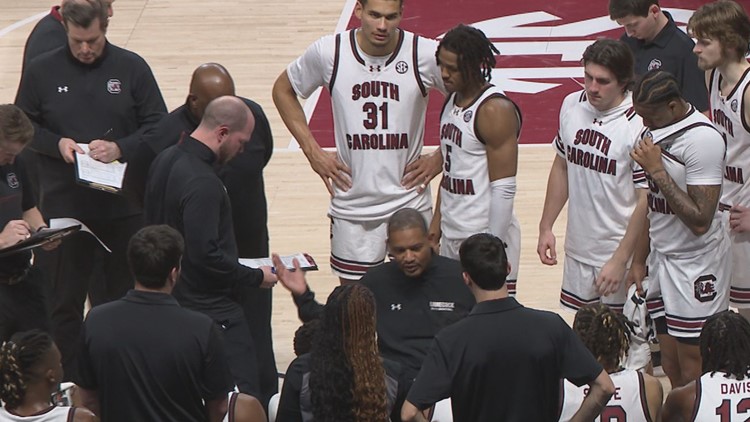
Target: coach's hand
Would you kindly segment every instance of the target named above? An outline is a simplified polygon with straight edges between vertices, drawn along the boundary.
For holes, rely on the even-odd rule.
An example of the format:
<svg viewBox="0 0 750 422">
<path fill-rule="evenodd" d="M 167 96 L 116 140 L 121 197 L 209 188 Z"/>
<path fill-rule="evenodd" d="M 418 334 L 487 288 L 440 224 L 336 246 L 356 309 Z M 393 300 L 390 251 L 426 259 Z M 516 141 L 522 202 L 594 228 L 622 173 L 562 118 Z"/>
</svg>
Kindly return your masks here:
<svg viewBox="0 0 750 422">
<path fill-rule="evenodd" d="M 306 292 L 308 288 L 304 272 L 300 269 L 300 265 L 297 259 L 293 259 L 294 270 L 293 271 L 286 268 L 279 255 L 274 253 L 272 254 L 272 258 L 278 279 L 284 287 L 288 290 L 295 296 L 300 296 Z"/>
<path fill-rule="evenodd" d="M 332 197 L 334 195 L 333 184 L 341 191 L 347 191 L 352 187 L 351 169 L 338 159 L 336 151 L 326 151 L 319 147 L 312 150 L 307 157 L 313 170 L 319 175 L 324 182 L 329 193 Z"/>
<path fill-rule="evenodd" d="M 537 248 L 537 252 L 542 263 L 546 265 L 557 265 L 556 244 L 556 238 L 551 230 L 546 230 L 544 231 L 540 231 Z"/>
</svg>

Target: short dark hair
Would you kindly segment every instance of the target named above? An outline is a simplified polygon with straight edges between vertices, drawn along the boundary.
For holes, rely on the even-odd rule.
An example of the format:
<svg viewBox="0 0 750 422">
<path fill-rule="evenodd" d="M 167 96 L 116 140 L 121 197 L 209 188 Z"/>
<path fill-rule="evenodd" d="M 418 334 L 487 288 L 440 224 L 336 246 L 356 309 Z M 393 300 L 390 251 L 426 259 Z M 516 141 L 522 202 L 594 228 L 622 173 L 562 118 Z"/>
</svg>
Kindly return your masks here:
<svg viewBox="0 0 750 422">
<path fill-rule="evenodd" d="M 427 222 L 422 214 L 418 211 L 412 208 L 405 208 L 395 212 L 388 220 L 387 229 L 388 236 L 389 235 L 394 232 L 409 229 L 420 229 L 423 233 L 427 234 L 428 230 Z"/>
<path fill-rule="evenodd" d="M 639 77 L 635 84 L 633 92 L 633 102 L 641 106 L 654 106 L 668 103 L 674 100 L 678 100 L 682 98 L 679 85 L 673 75 L 668 72 L 654 69 L 648 72 Z"/>
<path fill-rule="evenodd" d="M 597 40 L 586 48 L 583 54 L 582 60 L 583 64 L 593 63 L 607 68 L 617 79 L 618 83 L 623 84 L 627 90 L 631 88 L 634 76 L 634 57 L 629 47 L 622 41 L 604 38 Z"/>
<path fill-rule="evenodd" d="M 34 129 L 32 123 L 23 111 L 13 104 L 2 104 L 0 107 L 0 143 L 10 143 L 27 145 L 33 139 L 34 133 Z"/>
<path fill-rule="evenodd" d="M 101 0 L 67 0 L 62 2 L 61 13 L 64 25 L 67 30 L 69 23 L 82 28 L 89 28 L 96 19 L 99 19 L 100 28 L 105 32 L 108 25 L 108 6 Z"/>
<path fill-rule="evenodd" d="M 720 371 L 734 376 L 739 381 L 750 377 L 750 323 L 740 314 L 727 310 L 708 317 L 700 333 L 699 344 L 702 360 L 702 369 L 704 373 Z"/>
<path fill-rule="evenodd" d="M 734 51 L 739 59 L 743 59 L 748 52 L 750 41 L 750 19 L 741 5 L 731 0 L 717 0 L 717 1 L 705 4 L 695 11 L 689 20 L 687 27 L 691 36 L 698 38 L 709 38 L 718 40 L 724 50 Z"/>
<path fill-rule="evenodd" d="M 460 24 L 448 31 L 442 39 L 435 54 L 439 65 L 439 53 L 442 48 L 453 53 L 458 56 L 458 67 L 463 80 L 481 84 L 485 81 L 491 81 L 491 75 L 496 63 L 495 55 L 500 53 L 497 49 L 481 30 L 467 25 Z"/>
<path fill-rule="evenodd" d="M 627 17 L 627 16 L 646 17 L 651 6 L 654 5 L 659 6 L 658 0 L 609 0 L 609 13 L 610 19 L 615 20 Z"/>
<path fill-rule="evenodd" d="M 132 236 L 128 244 L 127 253 L 130 269 L 137 282 L 147 288 L 163 288 L 172 269 L 179 268 L 181 259 L 184 249 L 184 242 L 182 236 L 174 229 L 166 225 L 145 226 Z"/>
<path fill-rule="evenodd" d="M 503 241 L 494 235 L 487 233 L 479 233 L 471 236 L 462 243 L 459 250 L 460 263 L 463 269 L 482 290 L 500 290 L 505 283 L 508 273 L 508 261 L 505 249 L 505 245 Z"/>
</svg>

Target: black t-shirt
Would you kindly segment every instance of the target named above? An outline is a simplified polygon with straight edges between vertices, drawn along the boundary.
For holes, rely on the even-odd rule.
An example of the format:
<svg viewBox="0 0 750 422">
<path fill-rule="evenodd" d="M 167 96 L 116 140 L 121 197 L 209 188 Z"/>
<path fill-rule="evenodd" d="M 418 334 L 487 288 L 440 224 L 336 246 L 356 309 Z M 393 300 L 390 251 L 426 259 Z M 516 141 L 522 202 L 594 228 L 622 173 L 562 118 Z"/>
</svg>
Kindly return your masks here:
<svg viewBox="0 0 750 422">
<path fill-rule="evenodd" d="M 36 206 L 35 201 L 22 160 L 17 157 L 14 163 L 0 166 L 0 232 L 4 229 L 9 221 L 22 219 L 24 212 Z M 31 251 L 24 251 L 4 257 L 0 257 L 0 277 L 12 277 L 22 272 L 30 266 Z"/>
<path fill-rule="evenodd" d="M 562 377 L 579 386 L 593 381 L 602 371 L 601 366 L 566 323 L 555 313 L 524 308 L 513 297 L 477 303 L 469 316 L 440 332 L 437 336 L 407 397 L 408 401 L 422 409 L 451 396 L 454 421 L 556 421 L 559 409 L 559 382 Z"/>
<path fill-rule="evenodd" d="M 77 359 L 77 372 L 73 378 L 74 382 L 83 388 L 98 391 L 101 410 L 100 419 L 107 421 L 206 421 L 204 400 L 213 400 L 226 396 L 234 384 L 229 370 L 220 332 L 214 322 L 207 316 L 180 307 L 170 294 L 132 290 L 122 299 L 95 307 L 89 313 L 83 327 Z"/>
</svg>

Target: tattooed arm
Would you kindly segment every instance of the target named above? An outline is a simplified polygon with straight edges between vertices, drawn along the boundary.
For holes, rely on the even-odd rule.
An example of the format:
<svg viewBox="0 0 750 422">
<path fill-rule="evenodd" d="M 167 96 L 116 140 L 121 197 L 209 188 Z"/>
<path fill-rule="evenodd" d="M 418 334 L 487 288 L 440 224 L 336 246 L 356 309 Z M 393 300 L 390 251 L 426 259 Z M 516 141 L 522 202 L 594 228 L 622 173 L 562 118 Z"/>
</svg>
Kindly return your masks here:
<svg viewBox="0 0 750 422">
<path fill-rule="evenodd" d="M 683 191 L 666 171 L 663 166 L 661 155 L 661 148 L 653 143 L 651 138 L 647 137 L 640 141 L 631 153 L 632 158 L 644 168 L 666 199 L 670 207 L 681 221 L 697 236 L 705 234 L 709 229 L 718 204 L 719 197 L 721 192 L 721 185 L 687 185 L 687 192 Z"/>
</svg>

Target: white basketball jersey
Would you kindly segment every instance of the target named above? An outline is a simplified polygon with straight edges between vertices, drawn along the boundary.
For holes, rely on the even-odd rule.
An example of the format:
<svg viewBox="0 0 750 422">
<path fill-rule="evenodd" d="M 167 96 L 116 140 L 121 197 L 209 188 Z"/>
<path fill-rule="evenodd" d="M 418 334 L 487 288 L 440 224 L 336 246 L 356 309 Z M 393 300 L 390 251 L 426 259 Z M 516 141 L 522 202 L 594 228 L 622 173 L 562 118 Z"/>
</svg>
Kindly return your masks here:
<svg viewBox="0 0 750 422">
<path fill-rule="evenodd" d="M 720 372 L 703 374 L 696 382 L 696 400 L 694 421 L 746 421 L 750 410 L 750 379 L 746 378 L 740 381 L 733 376 Z"/>
<path fill-rule="evenodd" d="M 492 85 L 488 86 L 467 108 L 455 105 L 456 93 L 451 94 L 443 108 L 440 123 L 440 144 L 444 163 L 441 184 L 441 225 L 442 235 L 447 239 L 458 240 L 467 238 L 476 233 L 490 232 L 490 182 L 485 143 L 480 139 L 476 129 L 476 118 L 479 109 L 484 102 L 492 98 L 506 98 L 500 89 Z M 516 112 L 519 117 L 520 130 L 520 113 L 516 107 Z"/>
<path fill-rule="evenodd" d="M 588 102 L 584 91 L 569 94 L 564 100 L 560 112 L 560 128 L 554 143 L 557 154 L 567 162 L 568 188 L 568 217 L 565 246 L 565 253 L 578 261 L 600 268 L 609 260 L 623 238 L 637 201 L 636 189 L 633 183 L 642 181 L 644 177 L 643 170 L 634 171 L 635 165 L 629 154 L 644 129 L 642 119 L 634 112 L 630 91 L 619 106 L 603 112 L 596 109 Z"/>
<path fill-rule="evenodd" d="M 594 421 L 599 422 L 622 421 L 651 421 L 647 406 L 643 375 L 637 371 L 626 369 L 615 373 L 609 374 L 615 386 L 615 392 L 602 412 Z M 562 403 L 559 421 L 564 422 L 570 421 L 580 407 L 589 389 L 588 385 L 578 387 L 564 379 L 563 384 Z"/>
<path fill-rule="evenodd" d="M 691 106 L 690 110 L 681 120 L 663 128 L 651 131 L 654 144 L 661 146 L 663 167 L 683 192 L 687 192 L 687 185 L 721 185 L 724 166 L 725 146 L 722 136 L 706 117 Z M 707 233 L 697 236 L 680 220 L 656 185 L 648 179 L 648 200 L 651 247 L 664 255 L 683 258 L 689 258 L 717 248 L 727 235 L 723 227 L 722 221 L 718 208 L 714 213 L 713 221 Z"/>
<path fill-rule="evenodd" d="M 424 125 L 429 88 L 443 85 L 435 57 L 437 43 L 403 30 L 398 31 L 398 45 L 392 55 L 380 57 L 369 56 L 360 49 L 356 40 L 356 30 L 351 30 L 340 34 L 324 37 L 312 45 L 305 53 L 288 67 L 287 74 L 297 94 L 305 98 L 319 86 L 325 85 L 331 92 L 337 152 L 339 159 L 352 170 L 352 187 L 346 192 L 335 189 L 329 213 L 334 217 L 357 221 L 384 220 L 397 210 L 408 207 L 423 211 L 431 210 L 430 189 L 418 195 L 416 189 L 406 190 L 401 183 L 407 165 L 419 158 L 423 145 Z"/>
<path fill-rule="evenodd" d="M 0 407 L 0 421 L 7 422 L 65 422 L 73 420 L 74 408 L 66 406 L 54 406 L 41 413 L 31 416 L 18 416 L 8 412 L 4 407 Z"/>
<path fill-rule="evenodd" d="M 743 75 L 735 87 L 725 96 L 721 95 L 720 86 L 723 77 L 715 68 L 712 72 L 710 79 L 710 104 L 712 121 L 726 141 L 727 152 L 723 178 L 721 203 L 730 206 L 737 204 L 746 206 L 750 204 L 750 190 L 745 183 L 746 177 L 750 177 L 750 122 L 746 122 L 744 118 L 745 109 L 743 99 L 750 83 L 750 67 Z"/>
</svg>

